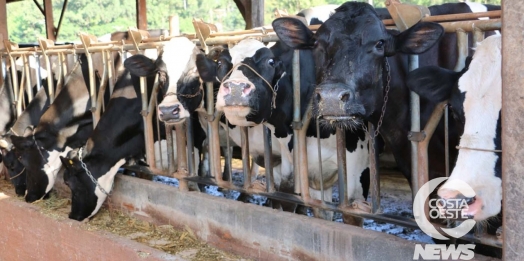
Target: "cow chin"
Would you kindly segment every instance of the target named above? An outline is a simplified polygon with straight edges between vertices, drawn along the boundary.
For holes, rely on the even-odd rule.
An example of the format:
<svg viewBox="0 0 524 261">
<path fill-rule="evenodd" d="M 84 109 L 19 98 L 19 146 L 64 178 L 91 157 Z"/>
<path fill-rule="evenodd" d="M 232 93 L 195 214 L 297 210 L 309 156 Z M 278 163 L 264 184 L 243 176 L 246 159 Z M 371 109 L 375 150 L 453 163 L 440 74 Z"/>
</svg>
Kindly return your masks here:
<svg viewBox="0 0 524 261">
<path fill-rule="evenodd" d="M 251 108 L 248 106 L 225 106 L 227 107 L 223 107 L 223 110 L 227 119 L 231 124 L 239 126 L 254 126 L 257 125 L 253 122 L 247 121 L 246 117 L 251 113 Z"/>
</svg>

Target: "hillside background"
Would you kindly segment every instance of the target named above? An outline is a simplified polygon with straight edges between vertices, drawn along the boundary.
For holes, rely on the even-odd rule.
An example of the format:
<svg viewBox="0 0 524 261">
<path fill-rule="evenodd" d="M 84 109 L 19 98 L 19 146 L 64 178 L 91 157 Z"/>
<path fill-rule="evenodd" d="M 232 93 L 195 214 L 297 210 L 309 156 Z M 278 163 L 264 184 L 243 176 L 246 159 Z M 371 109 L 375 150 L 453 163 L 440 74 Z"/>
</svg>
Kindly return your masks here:
<svg viewBox="0 0 524 261">
<path fill-rule="evenodd" d="M 63 20 L 59 35 L 58 42 L 78 40 L 77 33 L 84 32 L 99 36 L 116 31 L 124 31 L 131 27 L 136 27 L 135 16 L 136 11 L 135 0 L 74 0 L 69 2 Z M 193 17 L 203 19 L 204 21 L 217 24 L 223 31 L 242 30 L 246 25 L 233 0 L 148 0 L 147 5 L 148 29 L 169 29 L 168 16 L 178 14 L 181 33 L 194 33 L 192 22 Z M 10 40 L 19 43 L 32 43 L 37 41 L 38 37 L 45 37 L 45 24 L 43 15 L 32 1 L 26 0 L 7 5 L 8 27 Z M 273 12 L 276 8 L 287 11 L 291 15 L 307 7 L 326 4 L 342 4 L 347 0 L 265 0 L 265 23 L 269 25 L 274 18 Z M 442 0 L 407 0 L 403 2 L 427 6 L 458 1 Z M 53 14 L 56 27 L 58 22 L 62 5 L 64 0 L 54 0 L 53 5 Z M 499 4 L 501 0 L 469 0 L 473 2 Z M 384 7 L 384 0 L 364 0 L 374 2 L 374 7 Z"/>
</svg>

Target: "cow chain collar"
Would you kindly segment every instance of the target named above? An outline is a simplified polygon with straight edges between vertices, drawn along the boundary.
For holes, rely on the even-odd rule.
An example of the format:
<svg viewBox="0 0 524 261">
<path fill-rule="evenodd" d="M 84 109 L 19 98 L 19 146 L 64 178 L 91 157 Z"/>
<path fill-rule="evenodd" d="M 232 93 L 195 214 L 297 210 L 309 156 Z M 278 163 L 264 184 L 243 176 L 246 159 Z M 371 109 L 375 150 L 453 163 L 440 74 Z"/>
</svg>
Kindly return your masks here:
<svg viewBox="0 0 524 261">
<path fill-rule="evenodd" d="M 24 167 L 18 174 L 14 176 L 9 178 L 11 180 L 12 180 L 18 177 L 24 172 L 26 168 Z"/>
<path fill-rule="evenodd" d="M 38 145 L 37 141 L 35 137 L 35 132 L 36 128 L 34 126 L 30 126 L 27 128 L 32 128 L 32 137 L 35 145 L 43 161 L 45 162 L 46 160 L 43 154 L 42 155 L 42 150 L 44 150 L 44 148 Z M 44 164 L 44 166 L 47 165 L 49 169 L 51 169 L 51 165 L 50 167 L 49 162 L 48 162 Z M 22 157 L 19 157 L 19 161 L 20 159 Z M 59 169 L 54 169 L 57 170 Z"/>
<path fill-rule="evenodd" d="M 384 100 L 381 112 L 381 115 L 378 122 L 374 133 L 370 133 L 364 123 L 363 128 L 366 133 L 370 136 L 371 148 L 373 155 L 376 155 L 375 146 L 375 138 L 380 134 L 379 130 L 382 124 L 385 113 L 388 100 L 388 96 L 390 89 L 391 76 L 390 71 L 390 67 L 387 58 L 385 58 L 385 67 L 387 75 L 386 78 L 386 84 L 385 89 Z M 374 190 L 373 197 L 375 198 L 379 198 L 378 191 L 378 184 L 377 179 L 373 179 L 373 192 Z M 376 173 L 376 164 L 370 164 L 371 173 Z"/>
<path fill-rule="evenodd" d="M 175 96 L 187 98 L 193 98 L 197 96 L 202 92 L 203 92 L 203 84 L 201 81 L 199 89 L 193 94 L 184 94 L 173 92 L 167 92 L 164 96 L 164 98 L 168 96 Z"/>
<path fill-rule="evenodd" d="M 92 175 L 90 171 L 88 169 L 85 163 L 83 162 L 82 157 L 83 147 L 81 147 L 78 153 L 78 158 L 81 164 L 82 169 L 83 169 L 91 180 L 101 191 L 103 193 L 107 196 L 111 195 L 98 183 L 98 182 Z"/>
</svg>

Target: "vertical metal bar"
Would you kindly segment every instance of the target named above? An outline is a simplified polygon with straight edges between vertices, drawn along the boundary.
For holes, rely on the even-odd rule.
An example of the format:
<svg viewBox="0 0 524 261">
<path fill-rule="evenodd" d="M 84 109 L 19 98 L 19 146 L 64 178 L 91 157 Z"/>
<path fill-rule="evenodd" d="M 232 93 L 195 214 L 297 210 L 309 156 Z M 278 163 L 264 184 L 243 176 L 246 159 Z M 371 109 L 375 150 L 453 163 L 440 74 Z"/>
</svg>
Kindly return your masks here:
<svg viewBox="0 0 524 261">
<path fill-rule="evenodd" d="M 225 129 L 226 133 L 227 141 L 226 139 L 227 152 L 226 161 L 227 159 L 227 163 L 229 166 L 229 170 L 228 168 L 229 174 L 228 172 L 229 178 L 229 183 L 230 185 L 233 184 L 232 169 L 233 168 L 232 163 L 232 149 L 233 149 L 230 144 L 229 127 L 229 123 L 227 119 L 226 120 Z"/>
<path fill-rule="evenodd" d="M 372 213 L 377 213 L 380 209 L 380 179 L 378 161 L 378 155 L 376 152 L 377 150 L 376 137 L 372 137 L 375 132 L 375 128 L 372 123 L 368 123 L 368 131 L 370 135 L 369 140 L 369 154 L 370 176 L 371 191 L 372 199 L 371 197 L 372 209 Z"/>
<path fill-rule="evenodd" d="M 273 186 L 274 182 L 273 173 L 272 150 L 272 142 L 271 133 L 270 129 L 266 126 L 264 126 L 264 164 L 266 180 L 266 191 L 269 192 L 273 192 Z"/>
<path fill-rule="evenodd" d="M 146 153 L 147 162 L 150 167 L 154 169 L 156 168 L 156 163 L 154 151 L 153 137 L 153 133 L 152 122 L 148 120 L 148 107 L 147 84 L 147 77 L 140 77 L 140 87 L 142 103 L 142 109 L 141 113 L 143 117 L 145 134 L 144 137 L 145 141 Z"/>
<path fill-rule="evenodd" d="M 97 124 L 99 119 L 95 113 L 96 109 L 97 99 L 96 84 L 93 65 L 92 55 L 86 50 L 85 55 L 86 55 L 88 63 L 89 81 L 90 85 L 89 87 L 90 93 L 91 109 L 93 117 L 93 125 L 95 128 Z M 142 87 L 142 81 L 144 80 L 145 83 L 145 78 L 141 77 L 141 89 Z M 145 102 L 147 103 L 147 99 Z"/>
<path fill-rule="evenodd" d="M 317 141 L 317 149 L 318 157 L 319 163 L 318 161 L 319 167 L 319 172 L 321 175 L 321 177 L 323 172 L 322 163 L 321 143 L 320 132 L 320 124 L 319 119 L 318 117 L 316 121 Z M 323 202 L 325 201 L 324 196 L 324 191 L 323 178 L 320 179 L 321 193 L 321 201 Z"/>
<path fill-rule="evenodd" d="M 208 120 L 207 128 L 208 138 L 208 146 L 210 174 L 213 177 L 215 177 L 216 173 L 214 173 L 215 166 L 214 165 L 215 163 L 213 159 L 214 152 L 215 154 L 214 144 L 211 139 L 212 133 L 212 122 Z M 207 102 L 206 100 L 207 106 L 206 110 L 207 112 L 207 119 L 211 118 L 214 114 L 214 110 L 213 106 L 214 102 L 213 95 L 214 95 L 213 84 L 212 82 L 206 82 L 206 96 Z"/>
<path fill-rule="evenodd" d="M 170 175 L 174 175 L 175 171 L 174 150 L 172 143 L 173 145 L 173 130 L 171 125 L 166 125 L 165 128 L 166 140 L 167 146 L 167 150 L 168 170 L 168 174 Z M 159 142 L 159 146 L 161 149 L 160 144 L 160 140 Z"/>
<path fill-rule="evenodd" d="M 187 156 L 185 146 L 186 148 L 186 133 L 184 123 L 175 125 L 176 139 L 177 158 L 178 168 L 177 172 L 179 177 L 182 176 L 187 176 Z M 181 178 L 179 181 L 179 189 L 183 191 L 188 191 L 189 189 L 188 183 L 185 179 Z"/>
<path fill-rule="evenodd" d="M 37 69 L 36 71 L 37 75 L 37 80 L 36 84 L 37 86 L 37 90 L 38 92 L 41 88 L 41 82 L 42 78 L 41 73 L 41 68 L 40 55 L 35 53 L 34 57 L 35 57 Z M 48 73 L 48 77 L 52 77 L 52 73 Z"/>
<path fill-rule="evenodd" d="M 96 109 L 94 113 L 96 114 L 96 118 L 100 119 L 101 112 L 104 99 L 105 91 L 107 87 L 108 79 L 108 71 L 108 67 L 106 54 L 108 54 L 104 51 L 101 52 L 103 64 L 103 72 L 102 77 L 100 83 L 99 91 L 97 97 Z M 146 100 L 147 98 L 147 92 L 146 93 Z M 147 100 L 146 103 L 147 105 Z M 147 90 L 147 86 L 146 89 Z"/>
<path fill-rule="evenodd" d="M 63 70 L 62 65 L 63 67 L 63 62 L 62 57 L 63 53 L 59 53 L 57 56 L 58 64 L 58 72 L 56 76 L 57 77 L 58 77 L 56 88 L 56 92 L 58 93 L 62 88 L 65 84 L 65 77 L 62 71 Z M 50 72 L 51 74 L 54 72 Z"/>
<path fill-rule="evenodd" d="M 191 118 L 187 118 L 189 119 L 186 119 L 186 130 L 187 146 L 188 170 L 189 176 L 193 176 L 195 173 L 195 163 L 194 158 L 195 160 L 194 149 L 193 126 L 193 124 Z"/>
<path fill-rule="evenodd" d="M 68 73 L 68 67 L 67 60 L 68 62 L 67 58 L 68 54 L 62 53 L 61 60 L 62 58 L 62 76 L 64 80 L 64 82 L 65 84 L 65 80 Z"/>
<path fill-rule="evenodd" d="M 18 94 L 18 78 L 16 65 L 15 60 L 13 57 L 14 56 L 9 55 L 10 62 L 11 66 L 10 65 L 11 75 L 11 83 L 13 91 L 14 96 L 14 101 L 13 108 L 15 112 L 17 112 L 16 105 L 19 99 Z M 17 117 L 19 116 L 18 112 L 17 114 L 16 113 Z"/>
<path fill-rule="evenodd" d="M 28 101 L 28 104 L 33 99 L 33 95 L 31 79 L 31 73 L 29 63 L 29 59 L 28 55 L 23 55 L 22 57 L 24 65 L 26 83 L 25 81 L 25 84 Z"/>
<path fill-rule="evenodd" d="M 113 57 L 113 53 L 110 51 L 108 51 L 108 69 L 109 89 L 109 95 L 111 96 L 113 92 L 115 84 L 115 71 L 114 64 L 112 59 Z"/>
<path fill-rule="evenodd" d="M 468 54 L 468 37 L 466 32 L 462 29 L 457 29 L 456 33 L 457 37 L 457 41 L 458 53 L 457 62 L 454 71 L 461 71 L 465 66 L 465 61 Z"/>
<path fill-rule="evenodd" d="M 416 141 L 411 141 L 411 170 L 412 174 L 411 176 L 412 180 L 413 200 L 418 190 L 422 185 L 418 178 L 418 142 Z M 410 97 L 411 119 L 411 132 L 420 132 L 420 100 L 418 95 L 414 92 L 410 92 Z M 409 72 L 418 68 L 418 55 L 409 55 Z"/>
<path fill-rule="evenodd" d="M 448 106 L 445 106 L 444 110 L 444 115 L 445 135 L 445 169 L 446 177 L 449 177 L 450 168 L 449 149 L 449 110 Z"/>
<path fill-rule="evenodd" d="M 1 63 L 1 67 L 2 75 L 3 79 L 5 79 L 7 75 L 7 71 L 6 60 L 2 57 L 0 55 Z"/>
<path fill-rule="evenodd" d="M 163 157 L 161 147 L 161 141 L 160 137 L 161 137 L 160 123 L 158 117 L 155 117 L 154 119 L 156 123 L 157 129 L 157 136 L 159 151 L 159 155 L 160 159 L 159 161 L 161 165 L 156 167 L 158 167 L 158 168 L 162 167 L 162 171 L 169 171 L 168 173 L 170 174 L 175 171 L 170 171 L 170 162 L 165 162 L 167 163 L 167 167 L 165 170 L 163 167 L 163 162 L 164 164 Z M 172 136 L 171 139 L 171 143 L 168 143 L 167 138 L 166 136 L 166 144 L 167 158 L 168 160 L 171 155 L 172 157 L 172 150 L 173 152 L 172 145 L 173 147 Z M 168 126 L 166 125 L 165 128 L 167 134 L 167 130 Z"/>
<path fill-rule="evenodd" d="M 477 47 L 479 42 L 481 42 L 484 38 L 484 32 L 478 28 L 475 28 L 473 31 L 473 46 L 476 47 Z"/>
<path fill-rule="evenodd" d="M 55 95 L 54 88 L 53 77 L 49 77 L 49 75 L 48 75 L 47 80 L 47 85 L 49 96 L 50 103 L 53 103 L 54 101 Z M 48 72 L 48 74 L 51 73 L 52 71 L 52 69 L 49 57 L 45 51 L 43 53 L 45 62 L 46 64 L 46 69 Z"/>
<path fill-rule="evenodd" d="M 293 63 L 292 61 L 293 69 L 293 118 L 293 122 L 297 123 L 301 121 L 300 100 L 300 50 L 295 50 L 293 54 Z M 299 174 L 301 166 L 300 163 L 300 155 L 299 132 L 300 130 L 295 127 L 293 132 L 294 132 L 293 138 L 294 146 L 293 163 L 294 187 L 294 191 L 297 195 L 301 193 L 301 178 Z"/>
<path fill-rule="evenodd" d="M 339 197 L 339 201 L 342 206 L 346 206 L 348 203 L 348 199 L 346 189 L 347 187 L 346 182 L 347 178 L 346 155 L 346 143 L 345 130 L 341 128 L 337 127 L 336 130 L 337 157 L 338 171 Z M 321 174 L 321 179 L 323 178 Z"/>
<path fill-rule="evenodd" d="M 248 127 L 243 126 L 241 127 L 240 128 L 241 140 L 242 160 L 244 179 L 244 189 L 246 189 L 250 186 L 251 182 L 250 167 L 249 146 L 248 135 Z"/>
<path fill-rule="evenodd" d="M 208 118 L 213 118 L 214 121 L 208 122 L 209 146 L 210 164 L 210 171 L 212 176 L 216 178 L 216 181 L 219 186 L 225 185 L 221 173 L 220 151 L 219 128 L 219 122 L 220 118 L 217 114 L 215 118 L 214 97 L 213 82 L 206 82 L 206 88 L 207 110 Z"/>
</svg>

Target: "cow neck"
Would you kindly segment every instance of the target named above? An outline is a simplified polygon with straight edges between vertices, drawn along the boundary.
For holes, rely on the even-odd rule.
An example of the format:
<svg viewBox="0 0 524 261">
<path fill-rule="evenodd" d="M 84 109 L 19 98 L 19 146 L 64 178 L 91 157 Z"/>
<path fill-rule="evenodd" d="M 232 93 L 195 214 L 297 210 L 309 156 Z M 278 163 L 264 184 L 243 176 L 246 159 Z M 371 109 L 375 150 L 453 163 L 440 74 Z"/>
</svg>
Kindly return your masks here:
<svg viewBox="0 0 524 261">
<path fill-rule="evenodd" d="M 107 196 L 110 196 L 110 193 L 105 190 L 98 182 L 97 179 L 96 180 L 88 169 L 86 164 L 83 161 L 83 155 L 82 157 L 83 151 L 83 147 L 81 147 L 78 153 L 78 158 L 81 164 L 82 169 L 86 172 L 87 175 L 90 179 L 100 190 L 103 193 Z M 113 183 L 112 183 L 112 186 L 115 184 Z M 111 191 L 113 187 L 109 190 Z"/>
<path fill-rule="evenodd" d="M 387 58 L 385 58 L 386 81 L 386 85 L 384 88 L 384 96 L 383 103 L 380 116 L 376 125 L 374 133 L 370 134 L 365 124 L 362 125 L 364 130 L 369 134 L 372 141 L 373 142 L 376 137 L 380 134 L 380 128 L 382 125 L 384 116 L 386 112 L 387 103 L 388 101 L 390 88 L 391 80 L 390 66 Z M 372 143 L 373 147 L 374 149 L 374 143 L 373 145 Z"/>
<path fill-rule="evenodd" d="M 45 166 L 47 165 L 49 169 L 53 170 L 53 172 L 60 169 L 60 167 L 59 167 L 56 169 L 52 169 L 51 166 L 47 160 L 44 156 L 42 152 L 42 150 L 46 150 L 43 147 L 39 146 L 35 137 L 35 132 L 36 128 L 32 128 L 32 138 L 35 146 L 41 157 L 43 161 L 43 162 L 47 162 L 43 165 Z M 24 168 L 25 170 L 25 167 Z"/>
</svg>

